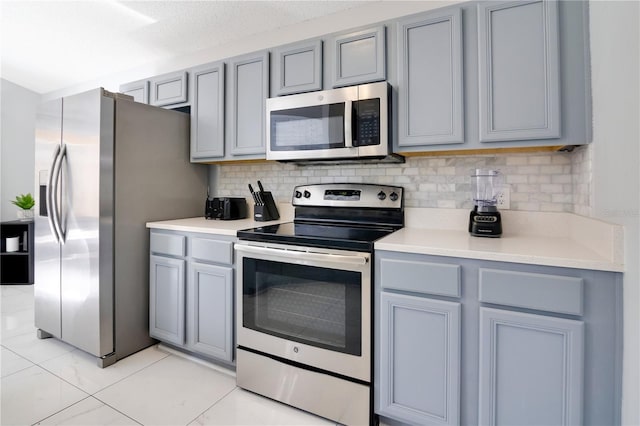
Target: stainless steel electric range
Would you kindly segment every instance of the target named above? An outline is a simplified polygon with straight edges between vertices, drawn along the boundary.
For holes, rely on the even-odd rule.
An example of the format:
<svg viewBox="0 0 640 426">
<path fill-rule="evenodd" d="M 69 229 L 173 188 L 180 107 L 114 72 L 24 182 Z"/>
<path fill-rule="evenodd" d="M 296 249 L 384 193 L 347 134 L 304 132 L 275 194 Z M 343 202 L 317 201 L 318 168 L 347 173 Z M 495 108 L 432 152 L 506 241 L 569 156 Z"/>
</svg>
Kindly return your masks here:
<svg viewBox="0 0 640 426">
<path fill-rule="evenodd" d="M 236 284 L 237 298 L 237 382 L 238 386 L 344 424 L 367 424 L 373 422 L 372 391 L 373 246 L 375 241 L 403 227 L 404 221 L 403 188 L 368 184 L 318 184 L 295 187 L 292 202 L 295 207 L 294 222 L 264 226 L 237 232 L 239 242 L 235 245 L 237 264 Z"/>
</svg>

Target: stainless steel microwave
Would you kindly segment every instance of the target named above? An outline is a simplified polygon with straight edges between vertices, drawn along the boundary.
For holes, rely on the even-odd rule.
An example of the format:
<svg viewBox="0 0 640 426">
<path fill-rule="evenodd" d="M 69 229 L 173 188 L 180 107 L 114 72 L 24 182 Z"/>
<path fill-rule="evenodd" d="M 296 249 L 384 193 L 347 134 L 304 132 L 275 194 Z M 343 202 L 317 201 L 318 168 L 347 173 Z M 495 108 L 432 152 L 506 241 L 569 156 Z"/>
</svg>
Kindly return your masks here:
<svg viewBox="0 0 640 426">
<path fill-rule="evenodd" d="M 390 85 L 385 82 L 368 84 L 267 99 L 266 107 L 267 137 L 267 160 L 311 162 L 312 161 L 377 159 L 398 162 L 402 157 L 391 155 L 391 146 L 389 134 L 389 119 Z"/>
</svg>

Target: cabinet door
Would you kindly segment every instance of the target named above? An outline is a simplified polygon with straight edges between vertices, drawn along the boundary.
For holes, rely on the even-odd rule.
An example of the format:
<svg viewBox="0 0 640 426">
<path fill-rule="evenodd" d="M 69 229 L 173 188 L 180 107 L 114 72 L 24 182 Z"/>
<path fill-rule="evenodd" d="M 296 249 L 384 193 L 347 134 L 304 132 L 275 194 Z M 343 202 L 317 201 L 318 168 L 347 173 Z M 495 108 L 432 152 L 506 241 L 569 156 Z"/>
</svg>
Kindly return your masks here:
<svg viewBox="0 0 640 426">
<path fill-rule="evenodd" d="M 441 12 L 435 12 L 422 15 L 398 22 L 398 57 L 399 129 L 399 146 L 409 146 L 464 142 L 463 120 L 463 88 L 462 25 L 460 8 Z"/>
<path fill-rule="evenodd" d="M 456 303 L 382 292 L 381 297 L 380 377 L 379 406 L 378 413 L 402 421 L 416 424 L 447 425 L 456 425 L 459 421 L 460 365 L 460 304 Z"/>
<path fill-rule="evenodd" d="M 186 102 L 188 98 L 187 85 L 187 71 L 180 71 L 178 72 L 170 73 L 150 79 L 150 104 L 156 106 L 163 106 L 176 104 Z"/>
<path fill-rule="evenodd" d="M 558 24 L 557 1 L 540 1 L 494 2 L 481 2 L 478 6 L 479 74 L 479 137 L 481 142 L 530 139 L 548 139 L 560 137 L 560 97 Z"/>
<path fill-rule="evenodd" d="M 192 80 L 191 88 L 192 92 L 191 101 L 191 159 L 196 161 L 224 156 L 224 62 L 219 62 L 192 69 L 190 73 Z"/>
<path fill-rule="evenodd" d="M 583 347 L 583 322 L 579 321 L 485 308 L 480 308 L 480 356 L 479 423 L 483 425 L 506 425 L 519 424 L 542 425 L 582 425 Z"/>
<path fill-rule="evenodd" d="M 155 338 L 179 345 L 184 345 L 185 341 L 185 260 L 161 257 L 151 255 L 150 260 L 150 335 Z"/>
<path fill-rule="evenodd" d="M 334 88 L 345 86 L 385 80 L 386 76 L 386 50 L 385 27 L 379 26 L 373 28 L 334 37 L 330 42 L 333 50 L 330 60 L 332 61 L 332 84 Z"/>
<path fill-rule="evenodd" d="M 149 82 L 146 80 L 142 80 L 121 85 L 119 89 L 120 92 L 133 97 L 135 102 L 147 104 L 149 103 Z"/>
<path fill-rule="evenodd" d="M 190 264 L 191 270 L 188 285 L 188 325 L 187 323 L 189 345 L 194 351 L 226 361 L 233 362 L 233 346 L 232 342 L 233 332 L 233 268 L 203 264 L 194 262 Z"/>
<path fill-rule="evenodd" d="M 231 126 L 229 130 L 231 145 L 230 151 L 231 155 L 265 154 L 265 102 L 268 95 L 268 52 L 260 52 L 255 54 L 242 56 L 231 60 L 229 65 L 230 69 Z"/>
<path fill-rule="evenodd" d="M 322 40 L 313 40 L 289 45 L 276 48 L 273 52 L 274 57 L 273 61 L 272 90 L 273 94 L 277 96 L 318 90 L 322 89 Z"/>
</svg>

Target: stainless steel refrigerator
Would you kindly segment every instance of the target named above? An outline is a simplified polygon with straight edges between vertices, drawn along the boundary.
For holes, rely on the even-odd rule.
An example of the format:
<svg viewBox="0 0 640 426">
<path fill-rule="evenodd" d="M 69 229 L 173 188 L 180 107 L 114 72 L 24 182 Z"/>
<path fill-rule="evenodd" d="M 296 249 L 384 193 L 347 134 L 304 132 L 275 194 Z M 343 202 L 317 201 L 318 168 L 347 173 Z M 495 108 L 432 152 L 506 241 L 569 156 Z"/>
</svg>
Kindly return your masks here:
<svg viewBox="0 0 640 426">
<path fill-rule="evenodd" d="M 132 98 L 97 89 L 91 91 L 42 104 L 37 116 L 35 170 L 36 174 L 35 255 L 35 321 L 39 338 L 55 337 L 97 357 L 98 366 L 105 367 L 154 343 L 149 334 L 149 247 L 146 221 L 202 216 L 207 182 L 207 167 L 189 163 L 189 115 L 133 102 Z"/>
</svg>

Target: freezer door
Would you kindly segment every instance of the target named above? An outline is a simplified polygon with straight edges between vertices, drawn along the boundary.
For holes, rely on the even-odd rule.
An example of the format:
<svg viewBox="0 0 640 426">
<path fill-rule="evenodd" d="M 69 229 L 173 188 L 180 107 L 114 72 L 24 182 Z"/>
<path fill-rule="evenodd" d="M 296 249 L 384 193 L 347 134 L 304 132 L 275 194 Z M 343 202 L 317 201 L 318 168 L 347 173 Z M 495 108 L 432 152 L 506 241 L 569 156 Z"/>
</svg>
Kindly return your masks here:
<svg viewBox="0 0 640 426">
<path fill-rule="evenodd" d="M 38 108 L 35 135 L 35 209 L 34 222 L 35 232 L 34 241 L 35 245 L 34 260 L 34 296 L 35 326 L 57 337 L 61 337 L 60 262 L 60 245 L 58 241 L 53 223 L 53 216 L 47 205 L 47 198 L 52 188 L 53 166 L 60 152 L 62 125 L 62 99 L 42 103 Z M 59 201 L 59 193 L 53 195 Z"/>
<path fill-rule="evenodd" d="M 62 182 L 61 225 L 65 238 L 62 249 L 61 294 L 61 324 L 63 340 L 98 357 L 114 352 L 113 325 L 113 273 L 112 269 L 113 247 L 113 124 L 114 116 L 113 99 L 102 96 L 102 89 L 64 98 L 63 131 L 63 144 L 66 148 L 66 157 L 62 164 Z"/>
</svg>

